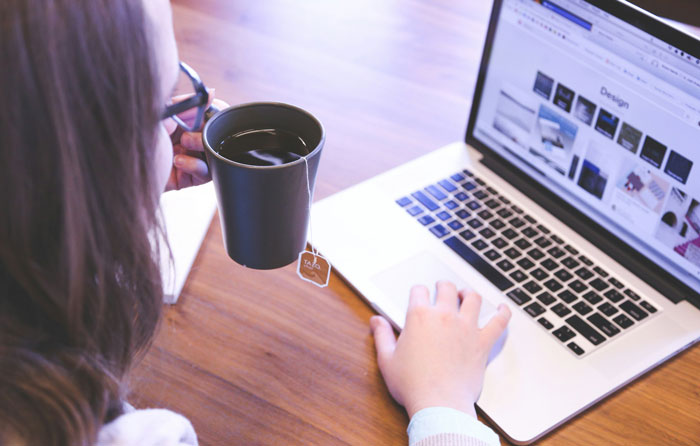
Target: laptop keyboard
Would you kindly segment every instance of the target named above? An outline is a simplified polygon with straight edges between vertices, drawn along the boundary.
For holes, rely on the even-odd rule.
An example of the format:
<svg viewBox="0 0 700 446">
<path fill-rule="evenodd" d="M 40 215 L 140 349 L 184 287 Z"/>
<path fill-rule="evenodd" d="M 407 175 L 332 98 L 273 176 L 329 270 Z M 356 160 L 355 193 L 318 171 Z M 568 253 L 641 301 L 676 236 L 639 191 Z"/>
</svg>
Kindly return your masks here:
<svg viewBox="0 0 700 446">
<path fill-rule="evenodd" d="M 577 357 L 582 357 L 603 346 L 660 312 L 660 307 L 651 303 L 555 233 L 468 170 L 464 170 L 395 201 L 398 205 L 502 291 L 556 341 Z"/>
</svg>

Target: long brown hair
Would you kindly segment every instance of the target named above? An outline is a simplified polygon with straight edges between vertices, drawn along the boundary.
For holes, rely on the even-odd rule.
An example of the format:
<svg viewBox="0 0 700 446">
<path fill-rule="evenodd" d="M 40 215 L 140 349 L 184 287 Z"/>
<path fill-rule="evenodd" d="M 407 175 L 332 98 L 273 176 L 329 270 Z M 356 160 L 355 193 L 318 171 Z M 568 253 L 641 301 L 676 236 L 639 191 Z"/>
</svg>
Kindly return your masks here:
<svg viewBox="0 0 700 446">
<path fill-rule="evenodd" d="M 162 294 L 159 271 L 150 240 L 157 229 L 157 196 L 151 171 L 161 104 L 157 68 L 152 48 L 152 32 L 141 0 L 1 0 L 0 5 L 0 233 L 0 443 L 10 443 L 10 437 L 27 445 L 86 445 L 94 443 L 100 426 L 121 413 L 122 382 L 134 358 L 149 345 L 159 320 Z"/>
</svg>

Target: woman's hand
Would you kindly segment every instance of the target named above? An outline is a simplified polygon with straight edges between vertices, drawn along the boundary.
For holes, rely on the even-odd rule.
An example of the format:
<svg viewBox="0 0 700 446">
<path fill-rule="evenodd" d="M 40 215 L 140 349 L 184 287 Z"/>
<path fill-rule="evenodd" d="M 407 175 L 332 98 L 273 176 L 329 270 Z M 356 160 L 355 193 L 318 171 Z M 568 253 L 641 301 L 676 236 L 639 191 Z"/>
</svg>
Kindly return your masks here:
<svg viewBox="0 0 700 446">
<path fill-rule="evenodd" d="M 211 180 L 211 175 L 205 160 L 201 129 L 197 132 L 185 132 L 169 117 L 164 123 L 173 144 L 173 167 L 167 182 L 166 190 L 177 190 L 187 187 L 201 185 Z M 191 109 L 179 115 L 179 118 L 188 123 L 195 121 L 197 109 Z M 212 102 L 219 109 L 227 108 L 229 104 L 217 99 Z M 185 98 L 184 97 L 173 98 L 174 103 Z M 213 90 L 210 90 L 210 98 L 213 98 Z"/>
<path fill-rule="evenodd" d="M 510 309 L 505 305 L 500 305 L 497 314 L 480 330 L 477 325 L 482 298 L 476 293 L 462 291 L 458 293 L 454 285 L 449 282 L 438 282 L 435 305 L 430 304 L 429 290 L 423 286 L 412 287 L 405 326 L 397 341 L 390 323 L 381 316 L 372 316 L 370 323 L 375 339 L 379 367 L 390 393 L 398 403 L 404 406 L 410 418 L 422 408 L 439 406 L 457 409 L 476 417 L 474 405 L 481 391 L 487 358 L 496 341 L 504 331 L 511 317 Z"/>
</svg>

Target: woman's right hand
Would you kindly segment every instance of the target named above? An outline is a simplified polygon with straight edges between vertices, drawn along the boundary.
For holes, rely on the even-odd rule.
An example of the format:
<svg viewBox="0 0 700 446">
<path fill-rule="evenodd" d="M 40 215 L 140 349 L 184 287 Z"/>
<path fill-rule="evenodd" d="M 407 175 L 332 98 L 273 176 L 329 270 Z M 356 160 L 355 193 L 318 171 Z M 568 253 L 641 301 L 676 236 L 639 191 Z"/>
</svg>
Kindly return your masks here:
<svg viewBox="0 0 700 446">
<path fill-rule="evenodd" d="M 412 287 L 405 326 L 397 341 L 389 321 L 380 316 L 371 317 L 370 323 L 375 340 L 379 367 L 390 393 L 398 403 L 404 406 L 410 418 L 421 409 L 429 407 L 447 407 L 463 411 L 476 417 L 474 405 L 481 391 L 486 364 L 490 351 L 507 326 L 511 316 L 509 308 L 505 305 L 500 305 L 498 311 L 482 330 L 477 325 L 482 298 L 474 292 L 457 291 L 455 285 L 449 282 L 439 282 L 434 306 L 430 301 L 429 290 L 423 286 Z"/>
</svg>

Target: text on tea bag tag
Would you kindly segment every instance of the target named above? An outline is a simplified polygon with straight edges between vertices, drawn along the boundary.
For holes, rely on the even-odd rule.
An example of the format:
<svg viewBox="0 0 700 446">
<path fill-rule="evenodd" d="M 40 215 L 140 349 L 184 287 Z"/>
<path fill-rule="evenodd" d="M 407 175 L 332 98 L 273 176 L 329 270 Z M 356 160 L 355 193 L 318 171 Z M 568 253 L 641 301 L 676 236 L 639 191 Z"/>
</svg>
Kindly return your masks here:
<svg viewBox="0 0 700 446">
<path fill-rule="evenodd" d="M 330 262 L 319 254 L 312 245 L 311 251 L 305 250 L 300 252 L 298 262 L 297 273 L 300 278 L 305 281 L 310 282 L 321 288 L 328 286 L 331 268 Z M 310 187 L 309 172 L 307 157 L 305 155 L 303 158 L 305 165 L 306 178 L 308 195 L 308 211 L 310 216 L 312 196 Z M 312 225 L 310 220 L 309 227 L 309 235 L 313 241 L 312 230 Z"/>
</svg>

